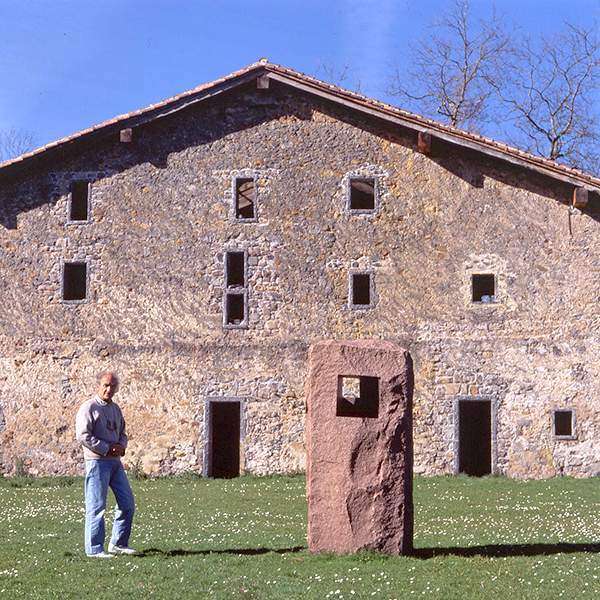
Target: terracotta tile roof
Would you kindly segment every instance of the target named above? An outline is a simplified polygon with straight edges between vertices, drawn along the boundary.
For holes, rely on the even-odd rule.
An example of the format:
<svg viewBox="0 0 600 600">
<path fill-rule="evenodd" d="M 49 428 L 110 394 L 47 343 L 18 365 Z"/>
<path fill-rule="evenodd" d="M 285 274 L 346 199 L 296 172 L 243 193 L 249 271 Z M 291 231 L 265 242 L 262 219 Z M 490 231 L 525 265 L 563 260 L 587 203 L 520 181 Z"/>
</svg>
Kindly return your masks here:
<svg viewBox="0 0 600 600">
<path fill-rule="evenodd" d="M 600 189 L 600 179 L 590 174 L 529 153 L 489 138 L 446 125 L 382 102 L 319 80 L 289 68 L 262 59 L 228 75 L 141 109 L 123 114 L 53 142 L 0 164 L 0 171 L 18 165 L 54 149 L 71 143 L 102 130 L 112 130 L 117 126 L 125 128 L 147 122 L 178 110 L 190 104 L 245 82 L 262 74 L 270 75 L 275 79 L 320 95 L 326 94 L 330 99 L 358 109 L 366 110 L 384 119 L 390 119 L 407 127 L 422 131 L 426 131 L 451 143 L 456 143 L 516 164 L 542 172 L 547 175 L 578 185 Z"/>
</svg>

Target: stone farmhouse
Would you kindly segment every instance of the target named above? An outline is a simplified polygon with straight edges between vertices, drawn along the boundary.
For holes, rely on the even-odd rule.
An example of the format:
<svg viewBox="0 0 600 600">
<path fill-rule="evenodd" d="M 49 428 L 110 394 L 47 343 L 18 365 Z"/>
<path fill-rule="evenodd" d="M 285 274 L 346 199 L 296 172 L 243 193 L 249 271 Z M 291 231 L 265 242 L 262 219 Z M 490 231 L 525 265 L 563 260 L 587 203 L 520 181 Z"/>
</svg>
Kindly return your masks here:
<svg viewBox="0 0 600 600">
<path fill-rule="evenodd" d="M 131 433 L 127 461 L 149 473 L 202 472 L 209 476 L 303 471 L 305 464 L 305 385 L 307 348 L 318 339 L 391 339 L 411 351 L 415 367 L 414 436 L 416 473 L 504 474 L 512 477 L 589 476 L 600 473 L 600 179 L 487 139 L 417 116 L 263 60 L 228 76 L 148 107 L 113 119 L 0 165 L 0 457 L 2 473 L 14 473 L 17 467 L 36 474 L 81 472 L 82 457 L 74 436 L 74 416 L 79 405 L 94 393 L 97 372 L 116 369 L 122 381 L 118 397 Z M 354 373 L 343 373 L 351 387 Z"/>
</svg>

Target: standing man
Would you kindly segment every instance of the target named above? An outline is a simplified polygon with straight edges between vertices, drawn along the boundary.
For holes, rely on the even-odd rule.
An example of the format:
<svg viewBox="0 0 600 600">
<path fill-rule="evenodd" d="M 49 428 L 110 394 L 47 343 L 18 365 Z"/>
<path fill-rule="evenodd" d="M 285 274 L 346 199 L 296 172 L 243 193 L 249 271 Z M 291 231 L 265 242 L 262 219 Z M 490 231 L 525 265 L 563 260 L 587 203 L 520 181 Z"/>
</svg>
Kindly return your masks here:
<svg viewBox="0 0 600 600">
<path fill-rule="evenodd" d="M 82 444 L 85 461 L 85 551 L 88 557 L 110 558 L 115 554 L 136 554 L 128 545 L 135 505 L 132 491 L 120 459 L 124 455 L 127 442 L 124 419 L 119 407 L 112 399 L 119 386 L 119 380 L 115 373 L 107 371 L 99 374 L 97 380 L 98 385 L 97 394 L 81 406 L 76 417 L 76 438 Z M 105 523 L 104 516 L 109 486 L 114 493 L 117 504 L 111 539 L 108 546 L 108 553 L 104 553 Z"/>
</svg>

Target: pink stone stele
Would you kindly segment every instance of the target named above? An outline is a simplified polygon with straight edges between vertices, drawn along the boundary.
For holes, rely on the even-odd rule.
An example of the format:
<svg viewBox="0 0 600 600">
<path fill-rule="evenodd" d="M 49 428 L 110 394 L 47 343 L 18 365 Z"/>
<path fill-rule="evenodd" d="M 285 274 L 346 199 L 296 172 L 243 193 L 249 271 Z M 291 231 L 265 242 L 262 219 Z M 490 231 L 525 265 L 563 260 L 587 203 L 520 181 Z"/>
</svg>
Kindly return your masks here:
<svg viewBox="0 0 600 600">
<path fill-rule="evenodd" d="M 307 472 L 308 519 L 308 543 L 311 552 L 353 553 L 365 548 L 391 554 L 409 554 L 412 550 L 413 528 L 412 473 L 413 454 L 412 428 L 413 367 L 409 353 L 392 342 L 373 340 L 325 341 L 314 344 L 309 351 L 307 438 L 308 459 Z"/>
</svg>

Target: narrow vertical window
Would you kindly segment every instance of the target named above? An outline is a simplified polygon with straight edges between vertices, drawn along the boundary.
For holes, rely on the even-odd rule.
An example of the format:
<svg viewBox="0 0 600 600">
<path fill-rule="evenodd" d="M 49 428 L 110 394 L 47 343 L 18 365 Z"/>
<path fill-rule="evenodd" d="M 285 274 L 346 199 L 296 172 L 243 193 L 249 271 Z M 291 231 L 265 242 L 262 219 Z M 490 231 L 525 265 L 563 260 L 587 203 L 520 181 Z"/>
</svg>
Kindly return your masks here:
<svg viewBox="0 0 600 600">
<path fill-rule="evenodd" d="M 63 266 L 62 297 L 64 301 L 85 300 L 87 297 L 87 263 L 83 262 L 65 262 Z"/>
<path fill-rule="evenodd" d="M 472 274 L 472 302 L 487 303 L 492 303 L 496 301 L 495 276 L 494 274 Z"/>
<path fill-rule="evenodd" d="M 235 178 L 235 217 L 239 220 L 252 220 L 256 219 L 256 191 L 255 180 L 252 178 Z"/>
<path fill-rule="evenodd" d="M 234 251 L 226 253 L 226 283 L 227 287 L 244 286 L 245 284 L 245 257 L 244 252 Z"/>
<path fill-rule="evenodd" d="M 224 312 L 223 320 L 225 328 L 243 328 L 247 326 L 248 313 L 247 298 L 248 300 L 246 265 L 246 253 L 242 251 L 227 251 L 225 254 L 224 267 L 224 280 L 225 284 L 223 308 Z"/>
<path fill-rule="evenodd" d="M 352 273 L 350 276 L 350 289 L 351 307 L 356 308 L 367 308 L 372 306 L 372 273 Z"/>
<path fill-rule="evenodd" d="M 374 211 L 376 207 L 375 190 L 375 178 L 364 178 L 352 177 L 349 182 L 349 194 L 348 207 L 350 211 L 361 212 L 370 212 Z"/>
<path fill-rule="evenodd" d="M 85 181 L 73 181 L 71 185 L 69 208 L 69 222 L 88 221 L 89 217 L 89 182 Z"/>
<path fill-rule="evenodd" d="M 227 292 L 226 297 L 226 317 L 225 321 L 228 326 L 240 326 L 244 324 L 245 320 L 245 294 L 242 292 Z"/>
</svg>

